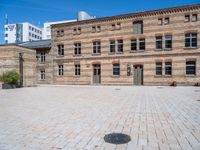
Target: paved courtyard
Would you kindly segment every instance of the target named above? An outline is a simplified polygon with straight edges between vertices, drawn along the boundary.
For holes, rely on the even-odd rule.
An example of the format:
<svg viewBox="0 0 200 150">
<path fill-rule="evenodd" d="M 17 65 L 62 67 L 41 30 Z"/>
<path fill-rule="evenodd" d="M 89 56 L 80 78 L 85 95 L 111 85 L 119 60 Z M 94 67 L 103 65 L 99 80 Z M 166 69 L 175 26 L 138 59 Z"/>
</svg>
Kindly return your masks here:
<svg viewBox="0 0 200 150">
<path fill-rule="evenodd" d="M 184 150 L 200 150 L 200 100 L 200 87 L 166 87 L 126 86 L 45 86 L 28 88 L 9 90 L 0 90 L 0 150 L 94 150 Z M 113 132 L 118 132 L 127 134 L 131 136 L 131 141 L 127 144 L 118 145 L 110 144 L 104 142 L 104 135 Z"/>
</svg>

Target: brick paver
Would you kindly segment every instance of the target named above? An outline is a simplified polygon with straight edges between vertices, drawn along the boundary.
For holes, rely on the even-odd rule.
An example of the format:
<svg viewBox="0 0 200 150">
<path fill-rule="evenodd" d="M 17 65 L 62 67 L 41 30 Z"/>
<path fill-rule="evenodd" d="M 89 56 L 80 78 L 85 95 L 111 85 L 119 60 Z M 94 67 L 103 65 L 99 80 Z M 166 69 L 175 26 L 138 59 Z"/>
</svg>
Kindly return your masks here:
<svg viewBox="0 0 200 150">
<path fill-rule="evenodd" d="M 110 86 L 42 86 L 37 87 L 8 90 L 0 90 L 0 150 L 94 150 L 184 150 L 200 150 L 200 100 L 200 88 L 196 87 L 168 87 L 122 86 L 118 87 Z M 113 132 L 121 132 L 131 135 L 131 140 L 128 144 L 116 145 L 105 143 L 103 139 L 104 135 Z"/>
</svg>

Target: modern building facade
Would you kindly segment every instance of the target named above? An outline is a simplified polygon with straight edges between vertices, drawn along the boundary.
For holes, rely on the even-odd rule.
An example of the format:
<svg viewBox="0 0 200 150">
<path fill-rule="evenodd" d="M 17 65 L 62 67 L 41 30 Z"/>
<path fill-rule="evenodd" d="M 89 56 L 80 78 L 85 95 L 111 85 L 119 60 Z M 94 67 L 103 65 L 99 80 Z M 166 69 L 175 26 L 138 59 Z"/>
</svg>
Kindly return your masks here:
<svg viewBox="0 0 200 150">
<path fill-rule="evenodd" d="M 23 23 L 11 24 L 6 24 L 4 27 L 4 37 L 5 43 L 19 43 L 23 42 L 32 41 L 41 40 L 42 38 L 42 29 L 34 25 L 27 22 Z"/>
<path fill-rule="evenodd" d="M 79 21 L 52 25 L 53 41 L 53 45 L 51 51 L 53 58 L 53 84 L 85 84 L 90 85 L 94 84 L 109 85 L 170 85 L 174 84 L 183 85 L 194 85 L 200 82 L 200 4 L 170 8 L 158 10 L 141 12 L 110 17 Z"/>
</svg>

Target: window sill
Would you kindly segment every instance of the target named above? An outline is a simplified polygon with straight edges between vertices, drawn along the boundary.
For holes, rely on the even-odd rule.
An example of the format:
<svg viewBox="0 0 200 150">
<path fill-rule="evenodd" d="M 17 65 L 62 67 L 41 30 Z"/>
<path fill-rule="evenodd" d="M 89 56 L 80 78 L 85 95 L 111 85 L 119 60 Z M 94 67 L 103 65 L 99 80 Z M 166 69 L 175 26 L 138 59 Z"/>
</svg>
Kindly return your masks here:
<svg viewBox="0 0 200 150">
<path fill-rule="evenodd" d="M 123 52 L 110 52 L 107 54 L 112 55 L 119 54 L 123 54 Z"/>
<path fill-rule="evenodd" d="M 185 50 L 189 50 L 198 49 L 198 47 L 184 47 L 183 49 Z"/>
<path fill-rule="evenodd" d="M 80 75 L 74 75 L 75 78 L 80 78 Z"/>
<path fill-rule="evenodd" d="M 172 51 L 172 48 L 165 48 L 162 50 L 167 51 Z"/>
<path fill-rule="evenodd" d="M 153 51 L 163 51 L 163 49 L 156 49 Z"/>
<path fill-rule="evenodd" d="M 60 58 L 64 57 L 64 55 L 58 55 L 55 57 Z"/>
<path fill-rule="evenodd" d="M 81 54 L 76 54 L 78 55 L 73 55 L 73 57 L 81 57 Z"/>
<path fill-rule="evenodd" d="M 113 75 L 110 77 L 115 78 L 120 78 L 120 75 Z"/>
<path fill-rule="evenodd" d="M 185 77 L 196 77 L 196 75 L 185 75 Z"/>
<path fill-rule="evenodd" d="M 39 79 L 39 81 L 46 81 L 46 79 Z"/>
<path fill-rule="evenodd" d="M 102 54 L 100 53 L 93 53 L 90 55 L 95 56 L 100 56 Z"/>
<path fill-rule="evenodd" d="M 163 75 L 164 78 L 172 78 L 174 76 L 170 75 Z"/>
<path fill-rule="evenodd" d="M 164 76 L 162 75 L 154 75 L 155 78 L 162 78 Z"/>
<path fill-rule="evenodd" d="M 65 75 L 57 75 L 58 78 L 61 78 Z"/>
</svg>

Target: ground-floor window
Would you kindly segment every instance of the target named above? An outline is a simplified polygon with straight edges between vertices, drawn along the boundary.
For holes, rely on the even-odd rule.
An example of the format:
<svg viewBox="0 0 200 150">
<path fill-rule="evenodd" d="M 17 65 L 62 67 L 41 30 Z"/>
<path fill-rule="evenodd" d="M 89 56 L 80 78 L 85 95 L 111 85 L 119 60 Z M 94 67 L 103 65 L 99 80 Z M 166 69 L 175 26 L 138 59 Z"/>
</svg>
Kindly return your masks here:
<svg viewBox="0 0 200 150">
<path fill-rule="evenodd" d="M 40 71 L 40 80 L 45 80 L 45 70 L 43 69 L 41 70 Z"/>
<path fill-rule="evenodd" d="M 186 61 L 186 75 L 195 75 L 196 73 L 196 61 Z"/>
<path fill-rule="evenodd" d="M 156 62 L 156 75 L 162 75 L 162 62 Z"/>
<path fill-rule="evenodd" d="M 64 70 L 63 65 L 58 65 L 58 74 L 59 76 L 63 76 L 64 74 Z"/>
<path fill-rule="evenodd" d="M 75 67 L 75 76 L 80 76 L 80 64 L 76 64 Z"/>
<path fill-rule="evenodd" d="M 120 64 L 113 64 L 113 75 L 120 75 Z"/>
<path fill-rule="evenodd" d="M 172 75 L 172 62 L 165 62 L 165 75 Z"/>
</svg>

